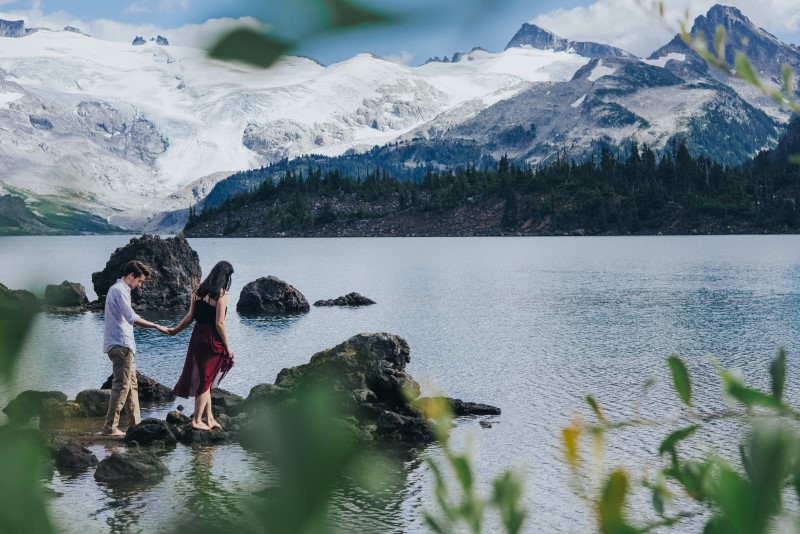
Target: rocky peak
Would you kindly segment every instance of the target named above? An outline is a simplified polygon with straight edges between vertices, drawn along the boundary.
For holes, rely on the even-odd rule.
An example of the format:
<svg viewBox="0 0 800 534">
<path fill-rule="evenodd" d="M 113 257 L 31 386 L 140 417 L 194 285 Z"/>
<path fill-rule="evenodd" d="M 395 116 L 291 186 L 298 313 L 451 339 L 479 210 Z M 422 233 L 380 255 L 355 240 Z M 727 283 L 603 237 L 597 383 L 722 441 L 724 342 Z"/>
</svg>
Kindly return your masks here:
<svg viewBox="0 0 800 534">
<path fill-rule="evenodd" d="M 24 20 L 11 21 L 0 19 L 0 37 L 9 37 L 18 38 L 26 35 Z"/>
<path fill-rule="evenodd" d="M 134 40 L 132 41 L 132 45 L 142 45 L 146 44 L 146 41 L 140 36 L 136 36 Z"/>
<path fill-rule="evenodd" d="M 156 44 L 163 46 L 168 46 L 169 42 L 167 38 L 160 35 L 158 35 L 156 39 Z"/>
<path fill-rule="evenodd" d="M 690 32 L 691 36 L 704 35 L 708 44 L 708 48 L 713 50 L 713 41 L 718 27 L 724 27 L 726 35 L 725 55 L 728 64 L 733 65 L 737 51 L 745 53 L 758 73 L 763 77 L 780 84 L 780 72 L 783 64 L 789 64 L 796 73 L 800 68 L 800 50 L 794 45 L 784 43 L 768 32 L 758 27 L 738 9 L 732 6 L 714 5 L 707 13 L 696 18 Z M 676 35 L 672 41 L 652 54 L 653 59 L 663 57 L 670 53 L 688 54 L 696 63 L 701 63 L 702 59 L 687 47 L 680 35 Z"/>
<path fill-rule="evenodd" d="M 538 49 L 560 51 L 573 51 L 581 56 L 594 58 L 599 57 L 635 57 L 624 50 L 608 45 L 590 42 L 573 41 L 560 37 L 549 31 L 534 24 L 524 23 L 520 29 L 508 43 L 505 49 L 528 46 Z"/>
</svg>

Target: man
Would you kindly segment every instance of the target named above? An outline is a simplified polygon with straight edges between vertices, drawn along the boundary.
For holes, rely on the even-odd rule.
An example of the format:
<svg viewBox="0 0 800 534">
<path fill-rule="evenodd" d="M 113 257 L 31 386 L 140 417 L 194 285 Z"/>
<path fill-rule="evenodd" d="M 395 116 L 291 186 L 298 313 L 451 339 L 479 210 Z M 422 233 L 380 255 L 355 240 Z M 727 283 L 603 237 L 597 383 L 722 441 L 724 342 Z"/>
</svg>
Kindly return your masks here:
<svg viewBox="0 0 800 534">
<path fill-rule="evenodd" d="M 126 434 L 118 429 L 121 408 L 125 407 L 128 419 L 128 425 L 138 424 L 141 420 L 138 398 L 138 384 L 134 359 L 136 348 L 134 337 L 133 325 L 155 329 L 168 335 L 168 328 L 143 319 L 134 312 L 131 305 L 131 291 L 139 287 L 151 274 L 150 268 L 141 262 L 133 259 L 124 266 L 122 276 L 109 290 L 106 296 L 104 314 L 104 352 L 108 354 L 113 366 L 112 391 L 102 435 L 121 437 Z"/>
</svg>

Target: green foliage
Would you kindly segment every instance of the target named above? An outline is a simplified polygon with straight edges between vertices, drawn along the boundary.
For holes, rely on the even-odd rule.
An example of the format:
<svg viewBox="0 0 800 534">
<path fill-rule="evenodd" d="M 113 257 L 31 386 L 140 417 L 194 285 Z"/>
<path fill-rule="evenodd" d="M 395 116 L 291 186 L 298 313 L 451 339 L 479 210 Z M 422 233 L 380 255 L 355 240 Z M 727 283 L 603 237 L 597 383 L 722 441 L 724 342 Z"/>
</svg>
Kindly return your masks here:
<svg viewBox="0 0 800 534">
<path fill-rule="evenodd" d="M 452 425 L 452 415 L 445 401 L 423 406 L 430 417 L 434 418 L 437 438 L 441 443 L 445 461 L 442 466 L 430 456 L 426 457 L 426 462 L 430 468 L 434 479 L 434 489 L 438 514 L 426 511 L 424 515 L 426 524 L 432 532 L 443 534 L 458 531 L 463 528 L 472 533 L 477 534 L 484 531 L 486 511 L 494 509 L 499 513 L 504 530 L 508 534 L 515 534 L 521 531 L 527 512 L 521 507 L 522 489 L 522 481 L 510 470 L 505 471 L 492 480 L 492 492 L 490 496 L 482 497 L 476 491 L 476 483 L 468 455 L 455 452 L 449 442 L 449 431 Z M 453 478 L 457 482 L 455 490 L 451 484 Z"/>
<path fill-rule="evenodd" d="M 307 3 L 313 12 L 323 14 L 322 21 L 315 24 L 313 17 L 309 17 L 299 36 L 293 39 L 278 37 L 272 34 L 247 27 L 237 28 L 222 36 L 209 50 L 209 55 L 216 59 L 241 61 L 263 68 L 269 67 L 282 57 L 307 42 L 322 35 L 365 26 L 393 24 L 398 18 L 374 9 L 362 6 L 349 0 L 314 0 Z"/>
<path fill-rule="evenodd" d="M 782 518 L 798 523 L 800 516 L 796 510 L 783 506 L 787 495 L 786 488 L 793 488 L 800 496 L 800 435 L 794 425 L 787 424 L 788 419 L 800 420 L 800 411 L 781 402 L 786 374 L 786 351 L 781 348 L 768 369 L 772 378 L 772 395 L 747 386 L 731 372 L 720 368 L 719 373 L 726 395 L 747 409 L 745 414 L 739 412 L 705 413 L 702 417 L 692 411 L 688 418 L 693 424 L 669 433 L 660 444 L 658 452 L 660 457 L 667 455 L 667 463 L 650 478 L 645 478 L 640 485 L 652 493 L 653 511 L 662 519 L 648 524 L 636 526 L 624 517 L 624 501 L 631 488 L 625 471 L 618 468 L 611 471 L 598 493 L 598 531 L 605 533 L 644 532 L 660 526 L 677 524 L 684 519 L 704 512 L 675 509 L 671 488 L 678 488 L 703 508 L 707 519 L 703 532 L 710 533 L 756 534 L 769 532 L 776 521 Z M 682 445 L 697 436 L 710 420 L 733 416 L 743 423 L 744 428 L 740 451 L 740 466 L 711 453 L 699 458 L 686 459 L 681 451 Z M 690 405 L 691 379 L 681 359 L 672 354 L 667 360 L 676 391 L 684 404 Z M 673 421 L 608 421 L 603 417 L 598 425 L 588 428 L 592 434 L 601 437 L 617 428 L 647 424 L 667 424 Z M 576 473 L 582 469 L 578 451 L 578 439 L 566 439 L 568 429 L 574 431 L 577 427 L 573 425 L 565 430 L 566 455 L 569 464 Z M 757 414 L 749 410 L 759 407 Z"/>
<path fill-rule="evenodd" d="M 0 532 L 12 534 L 20 533 L 45 534 L 56 532 L 48 513 L 40 478 L 44 472 L 46 453 L 45 447 L 38 433 L 8 426 L 0 426 L 0 514 Z M 34 302 L 12 301 L 9 297 L 9 291 L 0 284 L 0 381 L 10 381 L 35 318 L 36 306 Z"/>
<path fill-rule="evenodd" d="M 668 358 L 668 362 L 676 391 L 685 405 L 691 408 L 692 404 L 691 397 L 691 384 L 687 368 L 681 359 L 675 355 L 670 355 Z"/>
</svg>

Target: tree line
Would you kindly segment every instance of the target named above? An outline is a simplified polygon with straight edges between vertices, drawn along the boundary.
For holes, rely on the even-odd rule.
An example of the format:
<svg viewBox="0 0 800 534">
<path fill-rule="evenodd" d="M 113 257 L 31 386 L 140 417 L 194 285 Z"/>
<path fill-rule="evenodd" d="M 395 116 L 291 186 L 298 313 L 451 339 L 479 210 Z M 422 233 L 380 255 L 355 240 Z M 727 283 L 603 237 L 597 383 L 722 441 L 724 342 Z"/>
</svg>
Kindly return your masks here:
<svg viewBox="0 0 800 534">
<path fill-rule="evenodd" d="M 565 149 L 547 165 L 518 165 L 504 155 L 496 165 L 469 165 L 455 169 L 429 170 L 417 181 L 398 178 L 377 166 L 357 177 L 320 166 L 285 170 L 279 178 L 270 177 L 270 167 L 245 172 L 252 179 L 263 179 L 257 188 L 231 196 L 218 206 L 201 211 L 191 207 L 186 230 L 219 217 L 267 206 L 281 206 L 282 228 L 306 229 L 339 221 L 390 215 L 409 210 L 442 212 L 467 204 L 480 206 L 503 201 L 504 208 L 497 232 L 515 232 L 522 227 L 544 228 L 543 233 L 582 231 L 589 234 L 616 234 L 673 231 L 678 233 L 732 229 L 736 231 L 796 231 L 800 222 L 797 211 L 800 194 L 800 171 L 783 158 L 776 158 L 774 151 L 765 152 L 743 165 L 727 166 L 703 156 L 693 157 L 684 141 L 675 139 L 659 152 L 633 141 L 621 150 L 601 144 L 594 155 L 578 163 Z M 380 205 L 380 209 L 354 212 L 336 199 L 351 198 L 349 206 Z M 789 128 L 797 131 L 797 120 Z"/>
</svg>

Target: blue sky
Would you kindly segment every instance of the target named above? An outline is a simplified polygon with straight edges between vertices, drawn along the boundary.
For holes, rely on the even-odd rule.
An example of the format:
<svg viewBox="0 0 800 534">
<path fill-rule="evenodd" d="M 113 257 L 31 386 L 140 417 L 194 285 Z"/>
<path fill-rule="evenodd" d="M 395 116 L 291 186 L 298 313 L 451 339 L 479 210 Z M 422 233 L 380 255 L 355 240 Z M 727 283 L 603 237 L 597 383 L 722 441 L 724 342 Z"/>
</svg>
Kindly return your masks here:
<svg viewBox="0 0 800 534">
<path fill-rule="evenodd" d="M 644 57 L 669 40 L 677 28 L 676 22 L 688 8 L 690 19 L 706 12 L 714 0 L 666 0 L 666 25 L 657 18 L 653 0 L 403 0 L 362 0 L 362 4 L 405 15 L 405 23 L 305 41 L 296 52 L 311 56 L 326 64 L 347 59 L 360 52 L 370 52 L 402 63 L 420 64 L 430 57 L 448 55 L 480 46 L 494 52 L 501 50 L 523 23 L 532 21 L 565 38 L 609 43 Z M 319 14 L 319 0 L 298 0 L 273 2 L 268 0 L 0 0 L 0 18 L 24 18 L 28 26 L 62 27 L 71 24 L 96 37 L 110 40 L 131 41 L 136 34 L 148 38 L 161 33 L 174 44 L 203 47 L 226 27 L 240 23 L 256 24 L 256 20 L 270 25 L 274 32 L 294 39 L 314 26 Z M 732 0 L 724 3 L 738 7 L 757 24 L 787 42 L 800 43 L 800 8 L 795 0 Z"/>
</svg>

